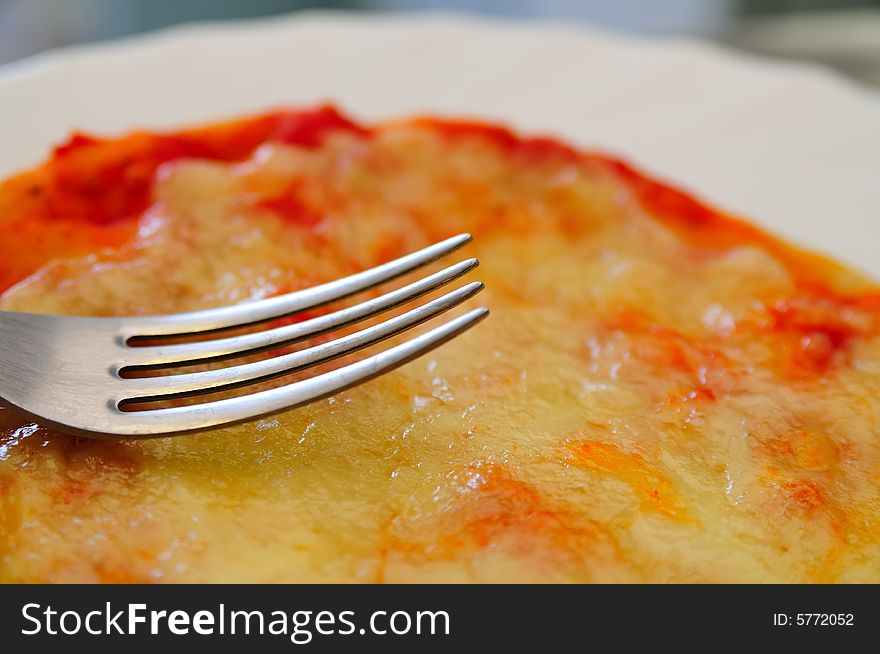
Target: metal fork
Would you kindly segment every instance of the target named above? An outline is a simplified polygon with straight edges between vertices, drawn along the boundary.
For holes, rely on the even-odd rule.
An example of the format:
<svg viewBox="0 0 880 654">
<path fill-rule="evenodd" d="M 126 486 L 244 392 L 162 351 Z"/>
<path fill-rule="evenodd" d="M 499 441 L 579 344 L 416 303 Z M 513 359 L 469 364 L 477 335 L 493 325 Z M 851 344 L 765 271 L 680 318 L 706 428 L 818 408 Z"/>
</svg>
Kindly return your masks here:
<svg viewBox="0 0 880 654">
<path fill-rule="evenodd" d="M 68 317 L 0 311 L 0 397 L 46 422 L 94 437 L 141 437 L 201 429 L 256 417 L 317 400 L 385 373 L 452 339 L 487 316 L 488 310 L 481 307 L 382 352 L 334 370 L 274 388 L 196 404 L 124 411 L 133 404 L 195 395 L 252 384 L 322 363 L 374 344 L 428 320 L 470 298 L 484 287 L 475 281 L 386 321 L 312 347 L 247 363 L 210 370 L 149 377 L 125 377 L 133 371 L 171 367 L 256 353 L 310 338 L 359 322 L 419 297 L 467 273 L 479 264 L 475 258 L 468 259 L 386 294 L 319 317 L 244 334 L 218 338 L 211 332 L 269 321 L 324 305 L 388 282 L 448 254 L 472 240 L 469 234 L 462 234 L 390 262 L 338 280 L 288 294 L 238 305 L 193 312 L 151 317 Z M 209 340 L 155 344 L 156 337 L 215 336 Z M 155 342 L 138 346 L 146 338 Z"/>
</svg>

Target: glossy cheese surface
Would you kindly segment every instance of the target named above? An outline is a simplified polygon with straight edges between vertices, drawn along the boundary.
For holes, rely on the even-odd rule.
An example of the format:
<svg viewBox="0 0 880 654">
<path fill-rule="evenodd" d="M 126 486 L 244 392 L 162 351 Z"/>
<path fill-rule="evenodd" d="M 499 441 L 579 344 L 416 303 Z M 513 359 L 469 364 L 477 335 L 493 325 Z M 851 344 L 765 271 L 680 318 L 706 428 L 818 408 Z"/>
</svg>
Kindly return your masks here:
<svg viewBox="0 0 880 654">
<path fill-rule="evenodd" d="M 476 238 L 458 257 L 477 256 L 489 319 L 462 337 L 389 375 L 311 405 L 241 425 L 172 438 L 120 442 L 93 440 L 56 433 L 0 401 L 0 581 L 61 582 L 496 582 L 874 582 L 880 574 L 880 289 L 842 266 L 805 254 L 604 156 L 576 151 L 549 139 L 520 137 L 498 127 L 419 118 L 364 128 L 326 107 L 307 111 L 283 111 L 203 129 L 109 139 L 75 136 L 44 165 L 0 184 L 0 309 L 84 315 L 155 314 L 216 306 L 295 290 L 360 270 L 466 230 Z"/>
</svg>

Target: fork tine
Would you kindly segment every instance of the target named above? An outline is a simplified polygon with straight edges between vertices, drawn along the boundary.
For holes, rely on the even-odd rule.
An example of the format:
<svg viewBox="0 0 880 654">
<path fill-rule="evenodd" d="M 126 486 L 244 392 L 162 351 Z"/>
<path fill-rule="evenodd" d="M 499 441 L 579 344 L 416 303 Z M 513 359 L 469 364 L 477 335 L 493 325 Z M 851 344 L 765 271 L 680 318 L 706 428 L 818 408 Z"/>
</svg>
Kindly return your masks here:
<svg viewBox="0 0 880 654">
<path fill-rule="evenodd" d="M 120 371 L 154 368 L 169 365 L 179 365 L 199 360 L 224 358 L 254 353 L 316 336 L 355 323 L 406 303 L 454 280 L 479 266 L 478 260 L 472 258 L 456 264 L 406 286 L 365 302 L 317 318 L 254 333 L 219 339 L 178 344 L 129 348 L 120 364 Z"/>
<path fill-rule="evenodd" d="M 193 312 L 164 316 L 160 318 L 150 317 L 128 320 L 122 334 L 125 340 L 138 336 L 164 336 L 209 331 L 252 324 L 296 313 L 338 300 L 387 282 L 446 255 L 468 243 L 472 238 L 470 234 L 465 233 L 450 238 L 413 253 L 347 277 L 306 289 L 253 302 Z"/>
<path fill-rule="evenodd" d="M 149 436 L 163 433 L 195 430 L 248 419 L 302 405 L 333 394 L 381 375 L 410 361 L 445 343 L 479 322 L 489 314 L 488 310 L 481 307 L 403 343 L 372 356 L 330 372 L 283 386 L 253 393 L 248 395 L 188 406 L 149 410 L 133 413 L 120 413 L 125 419 L 115 433 L 131 436 Z"/>
<path fill-rule="evenodd" d="M 424 322 L 437 315 L 450 309 L 478 293 L 483 287 L 482 282 L 472 282 L 433 301 L 376 325 L 323 344 L 299 351 L 250 363 L 202 372 L 155 377 L 126 379 L 120 399 L 120 405 L 155 400 L 172 396 L 177 397 L 204 393 L 248 384 L 306 368 L 350 353 L 384 340 Z"/>
</svg>

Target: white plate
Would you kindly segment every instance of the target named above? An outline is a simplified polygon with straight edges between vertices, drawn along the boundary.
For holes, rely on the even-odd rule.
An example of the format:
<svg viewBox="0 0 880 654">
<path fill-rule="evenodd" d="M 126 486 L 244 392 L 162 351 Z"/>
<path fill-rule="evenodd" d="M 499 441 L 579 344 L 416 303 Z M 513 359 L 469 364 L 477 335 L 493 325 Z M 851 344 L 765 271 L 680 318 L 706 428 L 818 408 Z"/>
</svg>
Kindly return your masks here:
<svg viewBox="0 0 880 654">
<path fill-rule="evenodd" d="M 0 177 L 38 161 L 74 128 L 113 134 L 137 127 L 163 127 L 208 122 L 284 104 L 304 105 L 330 99 L 358 117 L 373 120 L 420 112 L 474 116 L 505 122 L 525 131 L 553 133 L 580 145 L 622 155 L 644 169 L 794 241 L 845 260 L 880 279 L 880 97 L 817 68 L 748 58 L 697 41 L 635 38 L 564 27 L 432 16 L 384 17 L 344 14 L 301 14 L 295 17 L 244 23 L 187 27 L 140 38 L 57 52 L 0 69 Z"/>
</svg>

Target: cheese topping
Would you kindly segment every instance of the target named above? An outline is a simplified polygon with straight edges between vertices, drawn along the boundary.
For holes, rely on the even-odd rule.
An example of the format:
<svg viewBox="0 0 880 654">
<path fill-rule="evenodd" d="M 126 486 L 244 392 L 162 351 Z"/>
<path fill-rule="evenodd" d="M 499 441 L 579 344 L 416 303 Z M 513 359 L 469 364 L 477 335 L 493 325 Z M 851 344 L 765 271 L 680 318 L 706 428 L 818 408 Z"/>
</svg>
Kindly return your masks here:
<svg viewBox="0 0 880 654">
<path fill-rule="evenodd" d="M 141 133 L 110 141 L 77 135 L 44 165 L 0 184 L 0 309 L 84 315 L 155 314 L 218 306 L 295 290 L 361 270 L 466 230 L 476 237 L 461 255 L 481 258 L 482 301 L 493 315 L 476 329 L 398 371 L 314 404 L 248 423 L 191 435 L 140 441 L 91 440 L 51 431 L 0 400 L 0 580 L 36 582 L 588 581 L 607 582 L 874 582 L 880 571 L 880 289 L 837 264 L 805 254 L 642 175 L 619 161 L 484 125 L 421 118 L 366 128 L 323 108 L 270 114 L 214 127 L 162 135 Z"/>
</svg>

